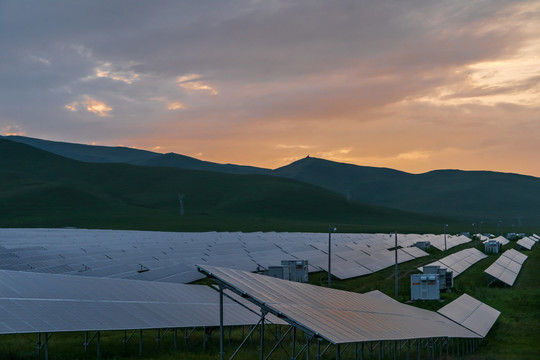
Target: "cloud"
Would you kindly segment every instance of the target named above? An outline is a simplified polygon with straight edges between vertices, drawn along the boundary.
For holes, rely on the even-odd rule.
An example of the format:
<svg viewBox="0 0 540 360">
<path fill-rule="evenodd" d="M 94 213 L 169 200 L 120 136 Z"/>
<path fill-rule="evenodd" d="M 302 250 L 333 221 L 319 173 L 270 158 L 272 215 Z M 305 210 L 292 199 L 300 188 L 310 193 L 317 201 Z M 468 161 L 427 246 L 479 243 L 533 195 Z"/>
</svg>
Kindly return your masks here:
<svg viewBox="0 0 540 360">
<path fill-rule="evenodd" d="M 172 101 L 174 102 L 169 102 L 167 105 L 167 109 L 170 110 L 180 110 L 178 109 L 185 110 L 186 108 L 186 107 L 183 103 L 176 101 Z"/>
<path fill-rule="evenodd" d="M 43 65 L 50 66 L 51 64 L 51 63 L 50 59 L 47 59 L 47 58 L 35 55 L 30 55 L 30 59 L 38 63 Z"/>
<path fill-rule="evenodd" d="M 186 110 L 187 108 L 186 104 L 182 102 L 178 101 L 170 100 L 168 98 L 164 97 L 153 97 L 149 100 L 160 102 L 165 104 L 167 110 Z"/>
<path fill-rule="evenodd" d="M 239 0 L 212 3 L 212 12 L 203 2 L 165 1 L 157 3 L 138 2 L 127 7 L 123 1 L 82 3 L 61 0 L 53 7 L 39 1 L 30 8 L 11 1 L 0 15 L 0 24 L 12 35 L 0 38 L 2 61 L 0 68 L 0 129 L 15 124 L 32 136 L 68 141 L 96 141 L 102 144 L 139 144 L 150 150 L 158 144 L 165 150 L 189 154 L 204 153 L 208 160 L 269 166 L 282 166 L 285 159 L 304 157 L 309 148 L 310 155 L 376 166 L 390 166 L 414 172 L 443 167 L 496 167 L 540 175 L 535 153 L 522 145 L 535 143 L 540 133 L 538 122 L 539 99 L 540 1 L 450 1 L 428 2 L 417 0 L 346 1 L 300 0 L 266 2 Z M 74 115 L 111 116 L 114 108 L 115 121 L 72 122 Z M 440 150 L 452 146 L 455 151 Z"/>
<path fill-rule="evenodd" d="M 135 80 L 139 79 L 139 74 L 138 74 L 131 70 L 113 70 L 113 66 L 110 62 L 106 62 L 98 66 L 95 70 L 95 78 L 108 78 L 114 80 L 123 82 L 127 84 L 132 84 Z"/>
<path fill-rule="evenodd" d="M 278 144 L 277 143 L 276 148 L 281 149 L 310 149 L 314 148 L 314 146 L 306 145 L 290 145 L 282 144 Z"/>
<path fill-rule="evenodd" d="M 397 159 L 404 160 L 424 160 L 429 158 L 430 156 L 430 152 L 422 151 L 410 151 L 412 152 L 401 153 L 397 155 Z"/>
<path fill-rule="evenodd" d="M 11 126 L 6 126 L 1 129 L 0 132 L 2 135 L 7 136 L 24 136 L 25 134 L 19 127 L 18 125 L 9 125 Z"/>
<path fill-rule="evenodd" d="M 112 108 L 108 106 L 103 102 L 101 102 L 92 98 L 88 96 L 86 96 L 86 101 L 82 103 L 81 104 L 85 106 L 87 111 L 95 114 L 101 117 L 105 117 L 109 116 L 109 112 L 113 110 Z"/>
<path fill-rule="evenodd" d="M 73 102 L 64 106 L 66 109 L 72 112 L 74 112 L 78 111 L 78 104 L 80 104 L 76 101 Z"/>
<path fill-rule="evenodd" d="M 317 151 L 316 156 L 321 157 L 327 159 L 343 159 L 343 156 L 349 154 L 354 149 L 351 147 L 347 147 L 349 148 L 344 148 L 332 150 L 322 152 L 318 152 Z"/>
<path fill-rule="evenodd" d="M 201 91 L 210 93 L 212 95 L 217 95 L 218 91 L 216 89 L 209 85 L 200 81 L 201 76 L 197 74 L 190 74 L 186 75 L 180 76 L 177 79 L 177 85 L 189 91 L 194 91 L 196 92 Z"/>
</svg>

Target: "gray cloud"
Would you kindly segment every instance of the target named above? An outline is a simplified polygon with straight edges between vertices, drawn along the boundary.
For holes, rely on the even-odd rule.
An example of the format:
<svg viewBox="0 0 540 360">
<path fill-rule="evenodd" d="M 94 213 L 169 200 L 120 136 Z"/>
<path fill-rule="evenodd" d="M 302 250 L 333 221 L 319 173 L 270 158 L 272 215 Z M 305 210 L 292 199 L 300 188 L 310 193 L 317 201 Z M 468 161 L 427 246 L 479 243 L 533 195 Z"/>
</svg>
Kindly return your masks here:
<svg viewBox="0 0 540 360">
<path fill-rule="evenodd" d="M 467 104 L 474 99 L 534 91 L 537 87 L 537 74 L 499 85 L 472 84 L 467 66 L 476 63 L 511 59 L 537 36 L 530 29 L 539 13 L 538 2 L 476 1 L 326 1 L 322 0 L 272 1 L 242 0 L 220 1 L 54 1 L 0 1 L 0 32 L 8 35 L 0 37 L 0 129 L 18 129 L 28 135 L 70 141 L 113 143 L 130 139 L 164 138 L 178 130 L 183 138 L 210 138 L 225 143 L 234 136 L 234 127 L 242 126 L 246 136 L 261 137 L 256 128 L 272 129 L 278 145 L 281 127 L 293 132 L 306 126 L 342 128 L 344 132 L 362 131 L 361 123 L 381 123 L 381 135 L 389 120 L 407 122 L 407 131 L 421 133 L 426 125 L 457 121 L 462 127 L 453 129 L 455 136 L 466 133 L 469 122 L 455 119 L 459 117 L 482 123 L 495 114 L 494 107 Z M 88 97 L 111 109 L 105 117 L 78 107 L 76 112 L 66 109 L 66 105 L 85 102 Z M 510 103 L 497 105 L 509 112 L 520 112 L 528 120 L 532 108 Z M 179 87 L 178 77 L 196 75 L 197 86 Z M 310 139 L 298 139 L 297 143 L 326 147 L 313 131 Z M 442 103 L 437 105 L 418 102 L 422 97 Z M 410 142 L 402 145 L 404 153 L 414 146 Z M 423 139 L 427 150 L 437 145 Z M 287 144 L 298 145 L 287 135 Z M 459 106 L 449 102 L 462 101 Z"/>
</svg>

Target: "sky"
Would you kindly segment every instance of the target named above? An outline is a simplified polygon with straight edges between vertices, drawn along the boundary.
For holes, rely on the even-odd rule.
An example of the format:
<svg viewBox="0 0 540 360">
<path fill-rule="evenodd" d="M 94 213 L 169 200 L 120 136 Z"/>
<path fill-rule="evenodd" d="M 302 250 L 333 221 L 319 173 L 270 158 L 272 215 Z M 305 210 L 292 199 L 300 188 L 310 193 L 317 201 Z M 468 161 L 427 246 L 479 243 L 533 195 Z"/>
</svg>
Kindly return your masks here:
<svg viewBox="0 0 540 360">
<path fill-rule="evenodd" d="M 418 174 L 437 169 L 486 170 L 519 173 L 540 177 L 540 1 L 414 0 L 263 0 L 218 0 L 166 1 L 108 0 L 82 1 L 0 0 L 0 134 L 25 136 L 58 141 L 113 146 L 127 146 L 164 153 L 173 152 L 209 161 L 276 168 L 307 156 L 367 166 L 387 167 Z"/>
</svg>

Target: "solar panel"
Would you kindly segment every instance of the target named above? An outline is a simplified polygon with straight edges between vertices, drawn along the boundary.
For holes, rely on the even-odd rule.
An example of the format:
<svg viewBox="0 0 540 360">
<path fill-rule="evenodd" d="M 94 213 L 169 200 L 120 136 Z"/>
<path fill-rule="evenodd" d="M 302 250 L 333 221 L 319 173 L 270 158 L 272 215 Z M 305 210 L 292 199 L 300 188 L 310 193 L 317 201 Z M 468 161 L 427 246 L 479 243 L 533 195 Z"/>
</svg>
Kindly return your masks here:
<svg viewBox="0 0 540 360">
<path fill-rule="evenodd" d="M 493 240 L 498 242 L 502 244 L 503 246 L 507 245 L 510 241 L 504 237 L 503 236 L 499 236 L 493 239 Z"/>
<path fill-rule="evenodd" d="M 523 262 L 526 260 L 527 256 L 513 249 L 509 249 L 502 254 L 496 261 L 485 270 L 485 272 L 494 278 L 501 281 L 512 287 L 521 269 Z"/>
<path fill-rule="evenodd" d="M 0 334 L 17 333 L 79 331 L 102 330 L 117 330 L 219 326 L 219 297 L 217 292 L 210 287 L 191 285 L 115 279 L 103 279 L 22 272 L 15 272 L 0 270 Z M 231 299 L 224 299 L 225 309 L 225 323 L 229 325 L 247 325 L 256 324 L 259 320 L 259 316 Z M 282 323 L 279 319 L 272 317 L 275 322 Z"/>
<path fill-rule="evenodd" d="M 421 249 L 413 246 L 414 247 L 408 247 L 401 249 L 404 251 L 409 254 L 415 258 L 423 257 L 424 256 L 428 256 L 429 254 Z"/>
<path fill-rule="evenodd" d="M 473 331 L 479 335 L 485 337 L 497 319 L 501 312 L 489 306 L 466 294 L 463 294 L 462 296 L 437 311 L 439 313 Z"/>
<path fill-rule="evenodd" d="M 522 265 L 527 258 L 527 255 L 523 254 L 518 251 L 514 249 L 509 249 L 503 253 L 504 256 Z"/>
<path fill-rule="evenodd" d="M 194 233 L 68 229 L 0 229 L 0 269 L 100 277 L 139 279 L 149 281 L 186 282 L 201 278 L 195 270 L 185 271 L 184 265 L 195 269 L 195 264 L 201 262 L 215 266 L 229 267 L 253 271 L 259 266 L 266 267 L 280 264 L 283 259 L 297 259 L 308 260 L 310 271 L 319 271 L 327 266 L 328 235 L 323 233 L 239 233 L 220 233 L 216 232 Z M 346 234 L 336 233 L 332 235 L 334 268 L 336 276 L 343 278 L 359 276 L 394 265 L 394 253 L 387 250 L 394 246 L 394 237 L 387 234 Z M 399 252 L 398 261 L 402 263 L 428 254 L 419 249 L 409 248 L 421 235 L 398 234 Z M 339 257 L 346 262 L 338 262 Z"/>
<path fill-rule="evenodd" d="M 531 250 L 532 248 L 536 243 L 535 241 L 530 238 L 523 238 L 519 240 L 518 239 L 517 244 L 524 248 L 528 250 Z"/>
<path fill-rule="evenodd" d="M 200 270 L 215 279 L 227 288 L 244 297 L 273 314 L 278 315 L 285 321 L 298 327 L 316 338 L 322 338 L 334 344 L 368 341 L 442 337 L 478 338 L 479 335 L 437 313 L 417 308 L 391 300 L 384 300 L 383 298 L 282 280 L 270 277 L 236 270 L 204 266 L 199 266 Z"/>
<path fill-rule="evenodd" d="M 477 262 L 487 257 L 487 255 L 478 250 L 474 248 L 468 248 L 460 251 L 443 258 L 438 261 L 429 264 L 426 266 L 433 265 L 437 265 L 443 268 L 453 271 L 454 278 L 458 276 L 465 271 L 471 266 Z M 422 267 L 418 269 L 422 272 Z"/>
</svg>

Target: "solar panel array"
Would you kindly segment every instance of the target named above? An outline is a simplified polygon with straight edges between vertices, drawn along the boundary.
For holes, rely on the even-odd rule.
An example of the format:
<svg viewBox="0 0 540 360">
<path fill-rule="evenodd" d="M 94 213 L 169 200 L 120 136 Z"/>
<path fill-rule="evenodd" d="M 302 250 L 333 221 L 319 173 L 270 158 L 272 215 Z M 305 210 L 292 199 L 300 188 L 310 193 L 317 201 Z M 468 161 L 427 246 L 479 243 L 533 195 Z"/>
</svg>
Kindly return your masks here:
<svg viewBox="0 0 540 360">
<path fill-rule="evenodd" d="M 487 257 L 488 256 L 475 248 L 468 248 L 455 253 L 448 256 L 435 262 L 428 264 L 429 265 L 437 265 L 443 268 L 453 271 L 453 276 L 454 278 L 458 276 L 466 270 L 477 262 Z M 422 267 L 418 269 L 422 272 Z"/>
<path fill-rule="evenodd" d="M 499 236 L 491 240 L 493 240 L 499 242 L 503 246 L 507 245 L 510 241 L 503 236 Z M 484 242 L 488 241 L 490 240 L 485 240 Z"/>
<path fill-rule="evenodd" d="M 517 241 L 517 244 L 524 248 L 528 250 L 531 250 L 538 240 L 534 237 L 530 236 L 532 237 L 525 237 Z"/>
<path fill-rule="evenodd" d="M 219 326 L 219 292 L 207 286 L 113 279 L 93 278 L 0 270 L 0 334 L 50 332 L 176 328 Z M 224 321 L 226 325 L 247 325 L 256 324 L 259 320 L 258 309 L 252 304 L 229 292 L 235 300 L 224 297 L 225 316 Z M 266 319 L 279 325 L 285 322 L 272 315 Z"/>
<path fill-rule="evenodd" d="M 445 251 L 445 244 L 444 235 L 438 234 L 425 234 L 423 235 L 413 235 L 417 240 L 415 241 L 429 241 L 431 245 L 441 251 Z M 459 245 L 470 242 L 471 239 L 463 235 L 454 235 L 446 234 L 446 248 L 447 250 Z"/>
<path fill-rule="evenodd" d="M 187 233 L 72 229 L 0 229 L 0 269 L 49 273 L 181 283 L 187 283 L 203 278 L 194 265 L 200 263 L 250 271 L 281 264 L 281 260 L 308 259 L 310 272 L 327 270 L 328 256 L 328 233 L 261 233 L 221 232 Z M 342 279 L 365 275 L 394 265 L 394 252 L 388 250 L 394 247 L 394 234 L 349 234 L 333 233 L 332 238 L 332 274 Z M 398 234 L 398 261 L 402 263 L 429 254 L 419 249 L 410 246 L 428 236 L 425 235 Z M 435 241 L 443 235 L 429 235 L 431 241 Z"/>
<path fill-rule="evenodd" d="M 462 296 L 437 311 L 444 316 L 458 323 L 483 337 L 485 337 L 497 319 L 501 312 L 489 306 L 466 294 L 463 294 Z"/>
<path fill-rule="evenodd" d="M 479 338 L 479 335 L 437 313 L 404 304 L 376 293 L 367 295 L 283 280 L 237 270 L 206 266 L 201 266 L 201 270 L 208 274 L 235 292 L 241 294 L 271 313 L 277 314 L 286 321 L 299 327 L 314 336 L 323 338 L 332 343 L 337 344 L 384 340 L 397 340 L 440 337 L 463 338 Z"/>
<path fill-rule="evenodd" d="M 527 258 L 527 256 L 513 249 L 509 249 L 502 254 L 494 263 L 485 270 L 486 273 L 495 278 L 505 283 L 512 287 L 521 269 L 522 265 Z"/>
</svg>

